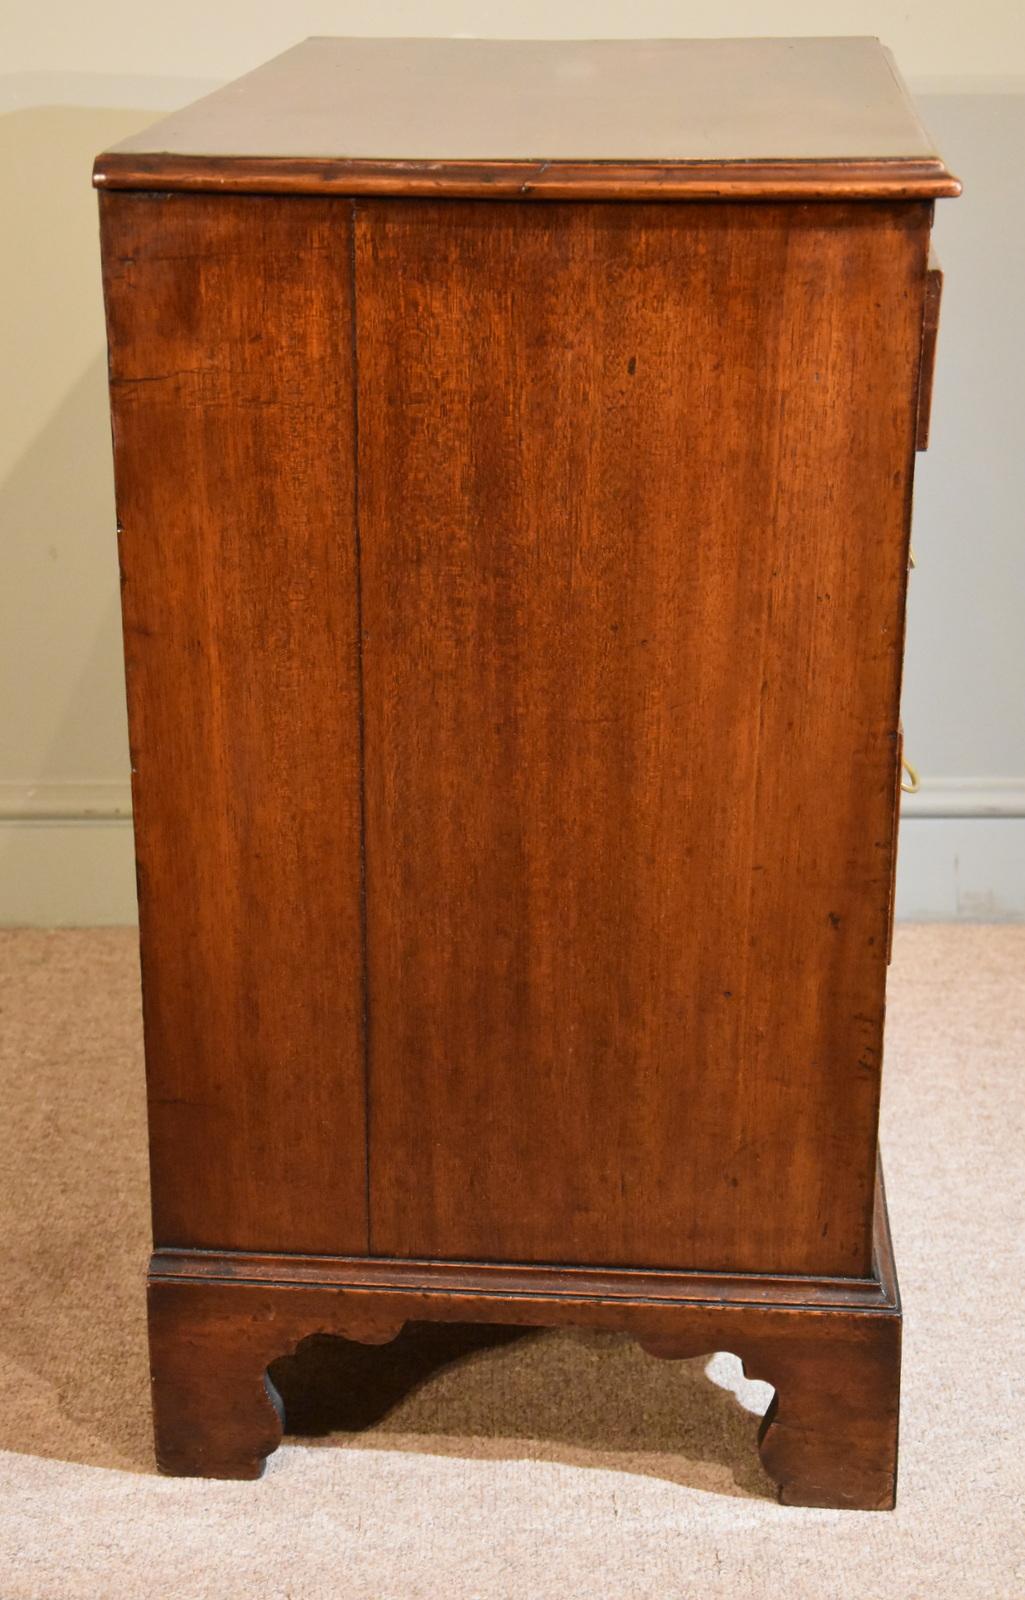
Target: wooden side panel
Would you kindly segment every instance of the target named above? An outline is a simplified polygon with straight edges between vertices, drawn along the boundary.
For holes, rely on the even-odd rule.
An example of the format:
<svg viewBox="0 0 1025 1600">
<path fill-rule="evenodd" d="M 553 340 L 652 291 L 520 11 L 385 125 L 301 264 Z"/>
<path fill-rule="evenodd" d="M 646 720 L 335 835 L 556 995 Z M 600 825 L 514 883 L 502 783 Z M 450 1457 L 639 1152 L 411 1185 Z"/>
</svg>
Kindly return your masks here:
<svg viewBox="0 0 1025 1600">
<path fill-rule="evenodd" d="M 350 208 L 324 199 L 104 196 L 102 212 L 139 884 L 156 1242 L 364 1253 L 367 1245 L 362 964 L 357 592 L 355 572 Z"/>
<path fill-rule="evenodd" d="M 870 1261 L 907 531 L 928 213 L 924 205 L 536 205 L 374 200 L 356 212 L 370 1037 L 371 1243 L 374 1253 L 865 1275 Z"/>
</svg>

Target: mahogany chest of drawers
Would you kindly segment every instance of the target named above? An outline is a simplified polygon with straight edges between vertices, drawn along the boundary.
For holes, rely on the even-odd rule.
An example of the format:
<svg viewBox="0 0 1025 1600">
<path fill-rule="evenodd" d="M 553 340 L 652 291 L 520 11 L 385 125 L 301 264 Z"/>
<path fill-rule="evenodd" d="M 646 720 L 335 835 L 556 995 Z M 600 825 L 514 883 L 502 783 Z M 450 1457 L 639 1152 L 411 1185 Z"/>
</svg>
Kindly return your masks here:
<svg viewBox="0 0 1025 1600">
<path fill-rule="evenodd" d="M 881 1508 L 894 1499 L 900 1320 L 875 1143 L 901 755 L 898 717 L 913 459 L 926 422 L 937 277 L 928 264 L 933 199 L 959 191 L 921 129 L 886 54 L 874 40 L 521 43 L 316 39 L 98 159 L 136 823 L 154 1217 L 150 1318 L 158 1462 L 169 1472 L 252 1478 L 282 1431 L 267 1364 L 316 1331 L 385 1343 L 410 1319 L 621 1329 L 663 1358 L 729 1349 L 776 1389 L 760 1448 L 788 1502 Z"/>
</svg>

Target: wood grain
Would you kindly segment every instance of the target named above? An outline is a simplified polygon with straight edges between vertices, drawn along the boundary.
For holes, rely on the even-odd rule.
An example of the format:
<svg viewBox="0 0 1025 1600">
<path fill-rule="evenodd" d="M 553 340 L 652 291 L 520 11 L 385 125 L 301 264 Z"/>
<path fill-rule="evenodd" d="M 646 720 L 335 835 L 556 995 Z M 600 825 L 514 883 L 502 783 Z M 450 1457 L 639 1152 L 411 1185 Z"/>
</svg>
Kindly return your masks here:
<svg viewBox="0 0 1025 1600">
<path fill-rule="evenodd" d="M 155 1234 L 159 1244 L 362 1252 L 367 1247 L 362 966 L 359 721 L 355 560 L 349 207 L 319 200 L 109 196 L 101 201 L 142 942 Z"/>
<path fill-rule="evenodd" d="M 356 211 L 366 769 L 372 1254 L 835 1274 L 869 1274 L 911 471 L 929 207 L 921 206 L 534 207 L 370 201 Z"/>
<path fill-rule="evenodd" d="M 914 447 L 926 443 L 940 276 L 926 261 L 933 198 L 960 190 L 926 135 L 877 41 L 312 41 L 98 158 L 138 863 L 154 1212 L 150 1326 L 157 1459 L 165 1472 L 255 1478 L 284 1423 L 267 1366 L 313 1333 L 386 1343 L 409 1321 L 608 1328 L 669 1360 L 729 1349 L 777 1389 L 760 1444 L 789 1504 L 871 1507 L 894 1503 L 901 1317 L 875 1149 L 900 775 L 898 718 Z"/>
<path fill-rule="evenodd" d="M 681 1360 L 725 1349 L 741 1356 L 747 1376 L 771 1383 L 776 1390 L 759 1435 L 759 1453 L 785 1504 L 885 1510 L 894 1504 L 897 1449 L 901 1322 L 883 1203 L 878 1230 L 880 1284 L 886 1286 L 885 1302 L 868 1310 L 840 1301 L 771 1306 L 736 1299 L 728 1290 L 718 1301 L 654 1303 L 640 1292 L 609 1300 L 568 1279 L 559 1292 L 493 1287 L 470 1292 L 452 1270 L 449 1283 L 389 1285 L 295 1282 L 289 1270 L 278 1281 L 227 1281 L 191 1275 L 187 1262 L 150 1280 L 150 1337 L 158 1465 L 167 1473 L 241 1479 L 257 1478 L 288 1421 L 266 1369 L 311 1334 L 327 1333 L 373 1345 L 393 1341 L 408 1321 L 469 1322 L 517 1327 L 587 1327 L 628 1334 L 654 1357 Z M 206 1271 L 199 1258 L 193 1271 Z"/>
<path fill-rule="evenodd" d="M 227 87 L 125 141 L 96 161 L 95 180 L 99 186 L 309 192 L 612 198 L 793 197 L 929 198 L 960 191 L 922 127 L 888 52 L 874 39 L 535 40 L 318 38 L 306 41 Z"/>
</svg>

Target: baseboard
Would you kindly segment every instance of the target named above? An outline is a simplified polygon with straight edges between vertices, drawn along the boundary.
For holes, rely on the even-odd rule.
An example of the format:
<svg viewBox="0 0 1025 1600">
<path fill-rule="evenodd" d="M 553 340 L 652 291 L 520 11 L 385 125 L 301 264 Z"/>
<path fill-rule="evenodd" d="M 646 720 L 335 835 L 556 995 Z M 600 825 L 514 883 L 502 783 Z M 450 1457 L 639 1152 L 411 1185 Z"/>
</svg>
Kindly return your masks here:
<svg viewBox="0 0 1025 1600">
<path fill-rule="evenodd" d="M 0 817 L 0 926 L 106 926 L 136 923 L 137 909 L 131 819 L 26 820 Z"/>
<path fill-rule="evenodd" d="M 131 786 L 128 780 L 61 780 L 33 782 L 0 781 L 0 824 L 17 822 L 30 823 L 58 821 L 73 822 L 97 821 L 130 823 L 132 814 Z"/>
<path fill-rule="evenodd" d="M 137 915 L 129 784 L 125 782 L 0 784 L 0 926 L 85 926 L 135 923 Z M 903 797 L 896 915 L 901 921 L 1025 921 L 1025 779 L 999 778 L 925 779 L 918 794 Z"/>
<path fill-rule="evenodd" d="M 1025 777 L 973 778 L 932 777 L 923 779 L 917 792 L 902 795 L 902 822 L 920 818 L 1025 818 Z"/>
<path fill-rule="evenodd" d="M 1025 816 L 929 816 L 903 818 L 900 831 L 896 909 L 897 920 L 910 921 L 1020 922 L 1025 920 Z"/>
</svg>

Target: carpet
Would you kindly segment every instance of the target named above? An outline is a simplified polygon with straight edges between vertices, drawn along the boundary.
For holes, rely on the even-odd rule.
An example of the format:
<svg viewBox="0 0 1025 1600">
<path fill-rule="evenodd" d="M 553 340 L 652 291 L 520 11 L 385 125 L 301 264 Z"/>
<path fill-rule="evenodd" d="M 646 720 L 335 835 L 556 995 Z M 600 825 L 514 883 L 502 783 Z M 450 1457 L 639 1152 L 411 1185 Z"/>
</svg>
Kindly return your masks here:
<svg viewBox="0 0 1025 1600">
<path fill-rule="evenodd" d="M 883 1134 L 892 1225 L 906 1316 L 899 1507 L 890 1515 L 780 1508 L 754 1453 L 758 1415 L 771 1391 L 741 1379 L 731 1356 L 662 1364 L 615 1336 L 412 1327 L 395 1346 L 370 1350 L 318 1338 L 277 1369 L 292 1430 L 256 1485 L 159 1478 L 151 1465 L 142 1282 L 149 1247 L 137 955 L 133 930 L 12 931 L 0 934 L 0 1043 L 5 1131 L 0 1146 L 0 1600 L 485 1600 L 665 1600 L 847 1600 L 1021 1600 L 1025 1595 L 1025 1422 L 1021 1322 L 1025 1037 L 1025 927 L 939 926 L 898 928 L 889 1004 Z"/>
</svg>

